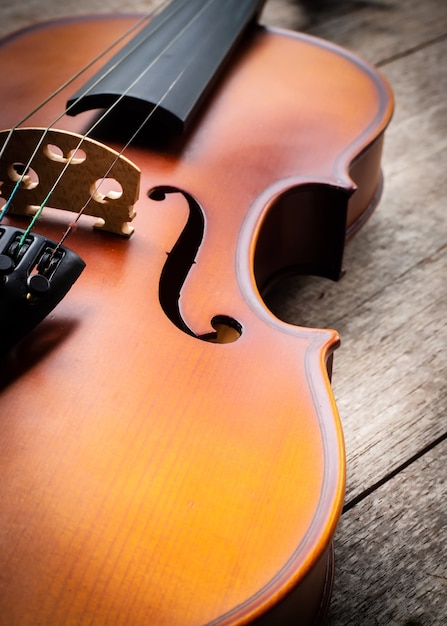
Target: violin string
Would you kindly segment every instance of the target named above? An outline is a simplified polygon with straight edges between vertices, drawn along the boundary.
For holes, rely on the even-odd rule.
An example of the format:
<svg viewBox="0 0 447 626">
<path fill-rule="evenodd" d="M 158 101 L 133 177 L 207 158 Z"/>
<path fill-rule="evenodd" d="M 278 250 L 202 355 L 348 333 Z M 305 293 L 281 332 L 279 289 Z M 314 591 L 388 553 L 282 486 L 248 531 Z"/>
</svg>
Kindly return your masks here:
<svg viewBox="0 0 447 626">
<path fill-rule="evenodd" d="M 146 21 L 153 17 L 164 5 L 169 3 L 171 0 L 164 0 L 160 5 L 140 18 L 125 32 L 85 65 L 63 83 L 55 90 L 29 112 L 9 130 L 7 137 L 0 151 L 0 158 L 2 157 L 6 146 L 15 130 L 24 124 L 30 117 L 36 113 L 61 92 L 71 84 L 86 71 L 112 50 L 135 30 Z M 69 107 L 62 115 L 69 111 Z M 50 126 L 54 125 L 54 120 Z M 61 118 L 59 116 L 56 121 Z"/>
<path fill-rule="evenodd" d="M 201 45 L 197 48 L 194 56 L 190 58 L 188 64 L 184 66 L 177 76 L 172 82 L 166 91 L 151 111 L 149 112 L 119 151 L 99 182 L 87 200 L 74 219 L 69 225 L 54 250 L 50 258 L 48 266 L 56 254 L 67 238 L 73 231 L 76 227 L 77 223 L 100 188 L 119 159 L 135 139 L 152 117 L 192 63 L 197 59 L 206 39 L 202 39 Z M 215 0 L 209 0 L 205 8 Z"/>
<path fill-rule="evenodd" d="M 77 145 L 72 151 L 63 168 L 53 184 L 44 200 L 38 208 L 26 230 L 24 232 L 18 244 L 19 249 L 24 243 L 45 208 L 51 196 L 63 177 L 65 173 L 75 157 L 76 153 L 81 147 L 85 139 L 104 121 L 114 108 L 116 108 L 129 92 L 147 73 L 155 64 L 185 33 L 195 21 L 197 21 L 210 5 L 217 0 L 208 0 L 205 4 L 195 15 L 145 69 L 140 74 L 126 89 L 117 99 L 95 122 L 81 138 Z M 171 84 L 149 115 L 138 131 L 147 123 L 161 103 L 172 89 L 191 62 L 191 59 L 187 66 L 185 66 Z M 97 189 L 101 186 L 109 173 L 111 168 L 109 168 L 108 172 L 104 175 L 99 184 L 91 194 L 87 202 L 88 203 L 93 199 Z M 134 140 L 137 133 L 129 139 L 124 148 L 116 157 L 115 162 L 119 159 L 122 154 L 131 142 Z M 85 212 L 85 207 L 80 210 Z"/>
<path fill-rule="evenodd" d="M 142 40 L 129 49 L 127 53 L 108 69 L 105 73 L 100 75 L 96 81 L 88 88 L 69 106 L 52 121 L 43 131 L 41 137 L 24 167 L 22 173 L 18 178 L 12 191 L 0 214 L 0 223 L 7 213 L 36 155 L 49 131 L 54 127 L 56 123 L 74 107 L 103 80 L 142 45 L 145 43 L 150 36 L 165 24 L 169 16 L 160 22 L 156 29 L 152 31 Z M 13 134 L 24 122 L 68 86 L 121 41 L 137 28 L 145 21 L 157 14 L 165 5 L 169 4 L 170 0 L 164 0 L 158 7 L 141 18 L 129 29 L 107 48 L 69 79 L 42 102 L 38 105 L 10 130 L 4 143 L 0 151 L 0 160 Z"/>
<path fill-rule="evenodd" d="M 188 63 L 183 68 L 172 82 L 151 111 L 147 114 L 117 154 L 98 183 L 95 188 L 77 214 L 75 218 L 69 225 L 57 244 L 52 253 L 47 264 L 48 268 L 67 238 L 74 230 L 79 220 L 114 167 L 117 162 L 149 121 L 178 82 L 190 66 L 196 59 L 199 55 L 206 40 L 202 39 L 202 43 L 196 49 L 195 55 L 190 58 Z M 209 0 L 205 6 L 204 9 L 215 1 Z M 183 30 L 190 26 L 191 21 Z M 109 110 L 105 113 L 108 114 Z"/>
<path fill-rule="evenodd" d="M 169 94 L 175 86 L 189 66 L 189 64 L 183 68 L 183 69 L 174 80 L 155 106 L 142 121 L 123 146 L 107 169 L 102 178 L 97 185 L 77 214 L 74 220 L 69 225 L 56 246 L 48 262 L 48 266 L 50 265 L 52 260 L 67 238 L 73 231 L 77 223 L 100 188 L 117 162 L 144 127 L 162 104 L 164 100 Z"/>
</svg>

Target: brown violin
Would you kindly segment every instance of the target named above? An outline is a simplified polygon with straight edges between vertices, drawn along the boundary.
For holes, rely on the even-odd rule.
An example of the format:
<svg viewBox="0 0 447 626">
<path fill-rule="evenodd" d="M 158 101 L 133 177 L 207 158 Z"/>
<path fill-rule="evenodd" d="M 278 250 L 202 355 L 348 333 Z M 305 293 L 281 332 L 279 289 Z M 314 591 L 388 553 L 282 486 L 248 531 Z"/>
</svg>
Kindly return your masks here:
<svg viewBox="0 0 447 626">
<path fill-rule="evenodd" d="M 1 314 L 0 479 L 1 622 L 10 625 L 77 624 L 150 626 L 319 624 L 327 613 L 333 573 L 332 540 L 343 503 L 345 464 L 342 430 L 330 386 L 331 356 L 339 341 L 336 331 L 291 326 L 274 317 L 261 297 L 276 278 L 290 271 L 339 278 L 345 242 L 372 213 L 381 193 L 381 148 L 393 105 L 390 87 L 377 71 L 344 49 L 310 36 L 262 27 L 256 21 L 264 2 L 249 0 L 176 0 L 161 11 L 140 21 L 128 16 L 86 17 L 44 23 L 10 35 L 0 42 L 0 65 L 5 68 L 0 85 L 0 290 Z"/>
</svg>

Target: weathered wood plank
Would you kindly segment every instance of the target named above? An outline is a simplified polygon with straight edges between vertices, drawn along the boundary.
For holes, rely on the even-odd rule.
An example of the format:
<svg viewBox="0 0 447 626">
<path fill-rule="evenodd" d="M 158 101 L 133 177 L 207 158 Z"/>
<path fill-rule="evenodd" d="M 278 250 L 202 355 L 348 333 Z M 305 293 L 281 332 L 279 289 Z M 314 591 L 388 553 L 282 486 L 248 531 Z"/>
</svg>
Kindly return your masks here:
<svg viewBox="0 0 447 626">
<path fill-rule="evenodd" d="M 440 626 L 447 624 L 447 514 L 445 505 L 447 494 L 446 469 L 447 441 L 444 441 L 343 516 L 336 537 L 336 577 L 328 626 L 405 626 Z"/>
<path fill-rule="evenodd" d="M 323 1 L 269 0 L 264 11 L 264 18 L 266 22 L 279 26 L 300 29 L 332 41 L 357 52 L 372 63 L 381 64 L 396 56 L 407 54 L 430 42 L 446 35 L 447 21 L 447 3 L 443 0 L 369 0 L 329 0 Z"/>
<path fill-rule="evenodd" d="M 54 0 L 24 0 L 16 3 L 0 0 L 0 36 L 29 25 L 45 21 L 73 15 L 112 13 L 135 13 L 146 14 L 160 4 L 160 0 L 107 0 L 103 1 L 97 0 L 65 0 L 61 2 Z M 69 53 L 69 49 L 64 52 Z"/>
<path fill-rule="evenodd" d="M 380 296 L 362 306 L 358 316 L 354 313 L 346 328 L 347 339 L 341 367 L 345 367 L 345 375 L 339 386 L 334 380 L 334 387 L 344 424 L 348 459 L 348 475 L 347 498 L 351 499 L 372 483 L 411 456 L 431 441 L 447 431 L 447 369 L 444 352 L 447 341 L 447 326 L 444 321 L 447 308 L 446 272 L 447 268 L 445 247 L 429 260 L 403 277 L 398 287 L 390 286 Z M 432 290 L 438 286 L 439 297 L 434 299 Z"/>
</svg>

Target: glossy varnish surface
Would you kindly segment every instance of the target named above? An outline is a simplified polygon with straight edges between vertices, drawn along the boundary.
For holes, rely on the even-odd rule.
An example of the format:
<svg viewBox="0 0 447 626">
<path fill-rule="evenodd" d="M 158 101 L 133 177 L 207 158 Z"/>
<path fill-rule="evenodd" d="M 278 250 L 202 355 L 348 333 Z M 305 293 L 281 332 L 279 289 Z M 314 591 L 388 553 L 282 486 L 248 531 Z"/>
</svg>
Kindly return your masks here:
<svg viewBox="0 0 447 626">
<path fill-rule="evenodd" d="M 353 224 L 375 195 L 381 179 L 376 149 L 391 113 L 389 90 L 371 70 L 339 50 L 299 36 L 256 32 L 189 134 L 158 151 L 135 145 L 127 154 L 142 170 L 141 196 L 130 241 L 92 231 L 87 217 L 69 243 L 88 264 L 81 281 L 52 315 L 2 363 L 1 428 L 2 611 L 8 624 L 30 623 L 163 624 L 241 623 L 261 614 L 302 580 L 328 548 L 340 513 L 344 488 L 344 454 L 341 430 L 326 371 L 326 361 L 338 342 L 336 332 L 295 327 L 275 319 L 260 299 L 253 269 L 257 241 L 268 211 L 280 205 L 278 198 L 300 184 L 329 184 L 348 194 L 354 190 L 346 172 L 355 157 L 373 147 L 366 169 L 373 172 L 365 206 L 351 205 L 348 222 Z M 110 19 L 61 24 L 27 33 L 26 55 L 20 37 L 13 38 L 0 49 L 0 62 L 11 68 L 1 85 L 1 127 L 12 124 L 127 25 L 127 20 Z M 184 190 L 198 201 L 205 213 L 205 235 L 179 303 L 186 323 L 199 335 L 209 332 L 212 316 L 230 316 L 243 328 L 239 341 L 224 345 L 203 342 L 177 329 L 161 310 L 157 292 L 163 266 L 188 217 L 188 206 L 182 194 L 170 194 L 162 202 L 147 198 L 148 190 L 163 184 Z M 40 229 L 57 240 L 65 217 L 47 217 Z M 63 98 L 29 121 L 34 125 L 48 125 L 63 102 Z M 63 127 L 79 131 L 88 122 L 64 118 Z M 56 51 L 61 47 L 76 51 L 61 65 Z M 295 95 L 292 102 L 280 86 L 286 84 Z"/>
</svg>

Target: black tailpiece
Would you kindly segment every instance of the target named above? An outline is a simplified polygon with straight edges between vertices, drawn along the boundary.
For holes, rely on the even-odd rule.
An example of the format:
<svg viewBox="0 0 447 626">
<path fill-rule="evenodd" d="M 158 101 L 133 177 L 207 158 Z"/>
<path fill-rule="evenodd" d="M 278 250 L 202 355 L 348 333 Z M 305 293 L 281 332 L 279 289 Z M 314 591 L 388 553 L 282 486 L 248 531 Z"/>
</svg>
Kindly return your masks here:
<svg viewBox="0 0 447 626">
<path fill-rule="evenodd" d="M 11 226 L 0 226 L 0 354 L 4 354 L 26 334 L 47 316 L 66 294 L 84 269 L 85 264 L 79 256 L 70 250 L 40 235 L 34 233 L 27 235 L 23 244 L 21 240 L 25 231 Z"/>
</svg>

